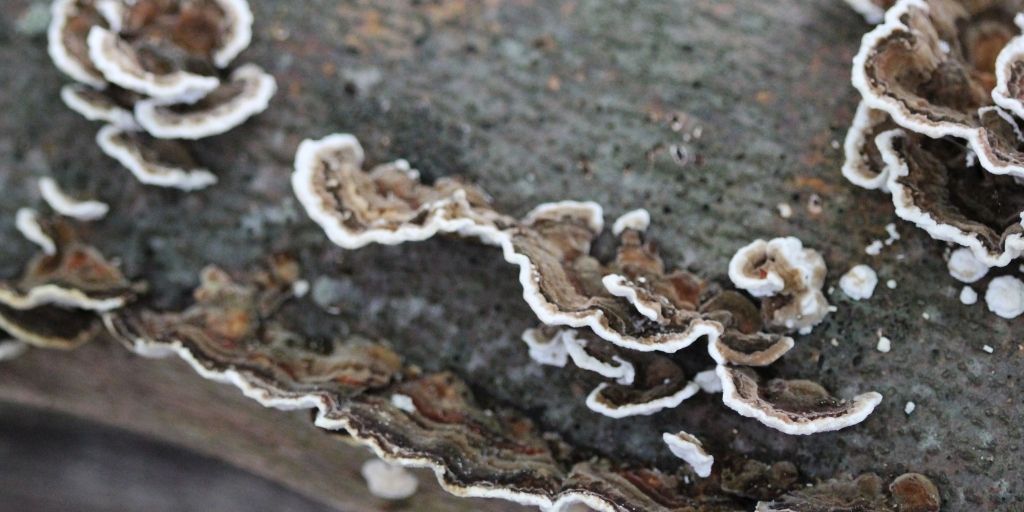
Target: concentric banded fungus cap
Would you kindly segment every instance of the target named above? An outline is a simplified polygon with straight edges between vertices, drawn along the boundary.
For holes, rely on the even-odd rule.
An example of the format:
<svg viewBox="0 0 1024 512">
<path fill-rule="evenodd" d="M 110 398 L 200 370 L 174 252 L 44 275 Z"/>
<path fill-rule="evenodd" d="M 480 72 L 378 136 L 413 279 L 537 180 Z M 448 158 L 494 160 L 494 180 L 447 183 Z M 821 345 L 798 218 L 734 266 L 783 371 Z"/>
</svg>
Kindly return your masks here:
<svg viewBox="0 0 1024 512">
<path fill-rule="evenodd" d="M 590 410 L 612 418 L 623 418 L 632 416 L 651 415 L 662 410 L 675 408 L 687 399 L 695 395 L 700 389 L 699 385 L 688 380 L 682 370 L 667 357 L 659 354 L 637 354 L 633 353 L 633 362 L 637 375 L 629 386 L 621 383 L 602 383 L 587 396 L 586 403 Z"/>
<path fill-rule="evenodd" d="M 700 440 L 687 432 L 680 431 L 676 433 L 664 433 L 662 438 L 674 455 L 682 459 L 688 463 L 699 477 L 706 478 L 711 474 L 712 468 L 715 458 L 706 452 Z"/>
<path fill-rule="evenodd" d="M 686 272 L 666 273 L 652 246 L 643 242 L 640 231 L 627 229 L 622 232 L 618 254 L 615 261 L 606 265 L 590 254 L 591 244 L 602 230 L 601 209 L 597 204 L 564 201 L 540 206 L 509 231 L 509 238 L 503 247 L 505 259 L 520 266 L 520 281 L 524 290 L 524 298 L 541 321 L 548 324 L 592 329 L 599 337 L 629 350 L 674 352 L 684 348 L 704 336 L 717 337 L 723 328 L 719 323 L 702 319 L 697 309 L 703 282 Z"/>
<path fill-rule="evenodd" d="M 879 148 L 890 168 L 889 185 L 897 215 L 925 230 L 934 238 L 967 247 L 979 261 L 988 266 L 1005 266 L 1024 252 L 1024 238 L 1020 215 L 1024 210 L 1024 189 L 1011 177 L 994 175 L 969 160 L 962 146 L 947 140 L 935 140 L 893 129 L 878 138 Z"/>
<path fill-rule="evenodd" d="M 0 283 L 0 329 L 21 342 L 43 348 L 70 349 L 78 346 L 94 338 L 102 330 L 97 313 L 121 307 L 134 298 L 139 287 L 126 279 L 117 267 L 108 262 L 94 249 L 76 242 L 66 224 L 46 223 L 46 229 L 55 242 L 56 252 L 52 255 L 39 255 L 31 261 L 20 279 L 14 283 Z"/>
<path fill-rule="evenodd" d="M 106 0 L 56 0 L 51 6 L 51 20 L 48 30 L 48 51 L 56 67 L 74 80 L 99 89 L 106 87 L 106 81 L 103 76 L 90 60 L 87 39 L 90 30 L 93 26 L 110 27 L 109 21 L 97 6 Z M 105 1 L 110 5 L 110 0 Z"/>
<path fill-rule="evenodd" d="M 240 125 L 253 116 L 267 109 L 277 87 L 274 78 L 255 65 L 245 65 L 234 71 L 230 79 L 194 104 L 168 105 L 152 98 L 135 103 L 134 112 L 138 123 L 149 133 L 155 137 L 169 139 L 198 139 L 224 133 Z"/>
<path fill-rule="evenodd" d="M 996 55 L 1020 29 L 1009 20 L 1024 6 L 1019 0 L 987 0 L 966 4 L 948 0 L 902 0 L 886 14 L 886 22 L 865 36 L 853 67 L 853 82 L 863 95 L 863 107 L 887 112 L 897 125 L 929 137 L 955 136 L 967 140 L 983 167 L 993 173 L 1024 176 L 1024 152 L 1017 122 L 1007 113 L 993 106 L 996 94 Z M 873 185 L 871 166 L 865 166 L 855 152 L 859 132 L 868 130 L 872 122 L 859 115 L 848 138 L 846 176 L 859 185 Z"/>
<path fill-rule="evenodd" d="M 865 102 L 861 102 L 858 106 L 854 119 L 845 139 L 844 146 L 845 161 L 842 170 L 843 176 L 856 185 L 867 189 L 888 191 L 887 186 L 887 167 L 879 152 L 875 143 L 875 138 L 883 132 L 898 127 L 886 112 L 869 107 Z"/>
<path fill-rule="evenodd" d="M 773 379 L 765 383 L 752 370 L 745 368 L 736 368 L 720 365 L 716 371 L 723 384 L 723 403 L 743 416 L 754 418 L 765 425 L 790 435 L 804 435 L 841 429 L 862 422 L 881 401 L 882 396 L 875 392 L 861 394 L 848 401 L 833 397 L 819 384 L 805 380 L 791 380 Z"/>
<path fill-rule="evenodd" d="M 208 378 L 230 381 L 240 374 L 245 375 L 246 393 L 265 405 L 286 408 L 318 406 L 320 398 L 311 395 L 326 394 L 333 400 L 367 389 L 385 387 L 401 370 L 400 358 L 384 346 L 355 339 L 345 344 L 328 342 L 324 351 L 305 350 L 302 337 L 276 321 L 268 320 L 290 293 L 288 284 L 277 276 L 252 276 L 260 283 L 239 283 L 217 267 L 208 267 L 201 273 L 201 285 L 194 293 L 196 304 L 181 313 L 155 313 L 143 310 L 117 312 L 104 316 L 108 329 L 133 349 L 143 355 L 162 355 L 168 352 L 178 352 Z"/>
<path fill-rule="evenodd" d="M 131 109 L 138 98 L 135 94 L 116 87 L 109 87 L 103 91 L 79 84 L 68 84 L 61 89 L 61 98 L 67 107 L 91 121 L 96 121 L 126 128 L 136 128 L 137 124 Z"/>
<path fill-rule="evenodd" d="M 377 167 L 368 172 L 363 171 L 364 152 L 356 138 L 348 134 L 336 134 L 323 139 L 303 141 L 297 152 L 292 182 L 295 193 L 309 216 L 323 228 L 330 240 L 341 247 L 355 249 L 371 243 L 396 244 L 427 239 L 439 233 L 460 233 L 480 236 L 494 244 L 499 229 L 513 220 L 497 214 L 490 208 L 489 199 L 481 190 L 453 179 L 441 178 L 430 187 L 419 182 L 419 174 L 403 160 Z"/>
<path fill-rule="evenodd" d="M 821 255 L 812 249 L 805 249 L 799 239 L 791 237 L 773 239 L 769 241 L 757 240 L 738 250 L 731 260 L 729 267 L 729 277 L 733 284 L 756 297 L 766 298 L 762 302 L 762 313 L 770 326 L 806 334 L 828 314 L 828 303 L 821 291 L 827 269 Z"/>
<path fill-rule="evenodd" d="M 144 132 L 130 130 L 107 124 L 97 133 L 97 142 L 103 152 L 116 160 L 125 167 L 143 184 L 175 188 L 188 191 L 205 188 L 218 182 L 216 176 L 198 165 L 185 146 L 179 141 L 155 139 Z"/>
<path fill-rule="evenodd" d="M 772 364 L 795 346 L 793 339 L 787 336 L 765 332 L 761 313 L 753 303 L 741 294 L 731 291 L 722 291 L 715 294 L 701 306 L 705 317 L 720 322 L 725 328 L 723 334 L 716 339 L 709 339 L 708 351 L 717 364 L 727 364 L 749 366 L 766 366 Z"/>
<path fill-rule="evenodd" d="M 853 82 L 868 106 L 888 112 L 898 124 L 919 133 L 933 137 L 952 135 L 967 139 L 973 136 L 978 125 L 977 109 L 994 104 L 990 95 L 995 84 L 995 63 L 998 53 L 1020 30 L 1011 20 L 1022 7 L 1020 0 L 987 0 L 965 3 L 952 0 L 900 0 L 886 15 L 886 22 L 865 36 L 853 66 Z"/>
<path fill-rule="evenodd" d="M 121 18 L 109 29 L 99 25 L 91 26 L 86 40 L 89 59 L 106 80 L 119 86 L 159 100 L 191 103 L 203 97 L 219 85 L 216 69 L 225 67 L 251 42 L 253 17 L 246 0 L 137 0 L 126 5 L 120 10 Z"/>
<path fill-rule="evenodd" d="M 1018 117 L 1024 118 L 1024 36 L 1017 36 L 1008 43 L 999 54 L 995 64 L 996 86 L 992 93 L 993 100 L 999 106 L 1008 110 Z M 1018 13 L 1013 21 L 1024 30 L 1024 14 Z"/>
</svg>

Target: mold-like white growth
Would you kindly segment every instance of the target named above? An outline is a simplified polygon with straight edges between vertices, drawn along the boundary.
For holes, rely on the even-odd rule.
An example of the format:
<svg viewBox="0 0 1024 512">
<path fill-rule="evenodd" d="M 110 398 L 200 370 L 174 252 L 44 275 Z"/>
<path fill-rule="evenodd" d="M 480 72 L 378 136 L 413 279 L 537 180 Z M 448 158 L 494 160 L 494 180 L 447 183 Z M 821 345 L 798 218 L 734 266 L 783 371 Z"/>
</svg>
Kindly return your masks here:
<svg viewBox="0 0 1024 512">
<path fill-rule="evenodd" d="M 168 161 L 161 161 L 159 151 L 153 151 L 146 147 L 139 134 L 113 125 L 106 125 L 98 132 L 96 140 L 103 152 L 116 160 L 129 170 L 140 182 L 149 185 L 174 188 L 188 191 L 201 189 L 217 183 L 217 177 L 204 168 L 186 166 Z"/>
<path fill-rule="evenodd" d="M 989 272 L 989 267 L 984 263 L 976 258 L 971 250 L 966 248 L 959 248 L 951 252 L 947 265 L 949 274 L 960 282 L 970 284 L 982 279 Z"/>
<path fill-rule="evenodd" d="M 888 181 L 897 216 L 918 226 L 935 239 L 954 243 L 970 249 L 977 260 L 989 267 L 1005 266 L 1024 253 L 1024 237 L 1019 233 L 1007 235 L 1003 241 L 1000 249 L 989 248 L 983 243 L 978 233 L 964 230 L 954 225 L 941 222 L 915 203 L 915 196 L 912 190 L 901 183 L 900 179 L 910 174 L 909 165 L 896 148 L 897 141 L 905 139 L 907 134 L 902 130 L 894 129 L 883 133 L 876 138 L 877 145 L 890 170 Z"/>
<path fill-rule="evenodd" d="M 361 469 L 361 473 L 367 484 L 370 493 L 379 498 L 389 500 L 400 500 L 408 498 L 415 494 L 418 487 L 418 481 L 415 475 L 401 466 L 389 463 L 383 460 L 375 458 L 364 463 Z"/>
<path fill-rule="evenodd" d="M 223 27 L 219 44 L 212 55 L 214 65 L 220 68 L 225 68 L 243 51 L 251 44 L 254 17 L 247 0 L 216 0 L 219 7 L 223 10 L 225 22 Z"/>
<path fill-rule="evenodd" d="M 275 78 L 265 72 L 259 67 L 251 64 L 242 66 L 233 72 L 229 80 L 197 102 L 186 106 L 167 104 L 163 101 L 155 99 L 142 100 L 135 104 L 134 113 L 140 126 L 157 138 L 194 140 L 224 133 L 240 125 L 253 116 L 266 110 L 277 89 Z"/>
<path fill-rule="evenodd" d="M 21 310 L 28 310 L 42 306 L 49 305 L 62 306 L 86 311 L 105 312 L 121 308 L 127 303 L 128 298 L 124 296 L 106 297 L 99 298 L 91 296 L 83 291 L 52 284 L 47 284 L 33 287 L 25 293 L 20 293 L 5 287 L 0 287 L 0 303 L 11 308 Z"/>
<path fill-rule="evenodd" d="M 959 296 L 960 301 L 965 305 L 973 305 L 977 303 L 978 299 L 978 294 L 972 287 L 968 286 L 964 286 L 961 290 Z"/>
<path fill-rule="evenodd" d="M 531 359 L 541 364 L 559 367 L 563 367 L 567 364 L 568 358 L 568 354 L 565 343 L 562 339 L 563 334 L 560 330 L 552 334 L 548 332 L 549 328 L 540 327 L 542 328 L 530 328 L 523 332 L 521 338 L 529 347 L 529 355 Z"/>
<path fill-rule="evenodd" d="M 608 383 L 601 383 L 587 396 L 586 404 L 589 409 L 595 412 L 615 419 L 654 414 L 663 410 L 674 408 L 700 391 L 700 387 L 694 382 L 689 382 L 673 394 L 642 403 L 618 404 L 613 405 L 599 399 L 603 391 L 608 387 Z"/>
<path fill-rule="evenodd" d="M 706 452 L 700 440 L 685 431 L 680 431 L 674 434 L 670 433 L 663 433 L 662 438 L 669 448 L 672 453 L 689 464 L 697 475 L 702 478 L 707 478 L 711 473 L 714 461 L 714 457 Z"/>
<path fill-rule="evenodd" d="M 220 85 L 220 80 L 216 77 L 197 74 L 182 70 L 176 70 L 163 74 L 158 74 L 146 69 L 141 57 L 133 47 L 113 32 L 95 25 L 90 31 L 87 40 L 90 58 L 96 67 L 108 81 L 121 87 L 159 100 L 192 103 L 205 96 Z"/>
<path fill-rule="evenodd" d="M 407 395 L 397 393 L 393 393 L 390 398 L 391 404 L 403 411 L 410 413 L 416 413 L 417 409 L 412 398 Z"/>
<path fill-rule="evenodd" d="M 645 209 L 637 209 L 624 214 L 614 221 L 612 229 L 612 233 L 616 236 L 621 235 L 625 230 L 629 229 L 643 232 L 647 230 L 650 224 L 651 220 L 649 212 Z"/>
<path fill-rule="evenodd" d="M 905 405 L 904 409 L 904 413 L 909 416 L 909 415 L 913 413 L 916 408 L 916 404 L 912 401 L 908 401 Z"/>
<path fill-rule="evenodd" d="M 103 88 L 107 85 L 101 73 L 93 67 L 85 54 L 77 55 L 72 48 L 77 37 L 84 37 L 84 34 L 73 34 L 71 21 L 75 18 L 92 14 L 87 12 L 91 7 L 78 0 L 55 0 L 51 7 L 51 19 L 48 29 L 48 52 L 56 67 L 74 80 L 96 88 Z"/>
<path fill-rule="evenodd" d="M 716 369 L 722 384 L 724 404 L 741 415 L 755 419 L 765 425 L 790 435 L 805 435 L 842 429 L 860 423 L 869 415 L 882 400 L 882 395 L 876 392 L 863 393 L 848 401 L 833 398 L 818 384 L 808 381 L 778 381 L 767 395 L 758 380 L 750 370 L 731 368 L 720 364 Z"/>
<path fill-rule="evenodd" d="M 1024 282 L 1014 276 L 1001 276 L 995 278 L 990 282 L 985 294 L 985 300 L 989 310 L 1001 317 L 1009 319 L 1015 318 L 1024 313 Z"/>
<path fill-rule="evenodd" d="M 109 206 L 105 203 L 93 200 L 80 201 L 73 198 L 64 193 L 54 179 L 50 177 L 44 177 L 39 180 L 38 184 L 41 195 L 44 200 L 53 210 L 62 215 L 84 221 L 90 221 L 99 219 L 105 216 L 109 210 Z"/>
<path fill-rule="evenodd" d="M 878 278 L 876 272 L 868 265 L 861 264 L 853 267 L 840 278 L 839 285 L 843 292 L 849 297 L 855 300 L 862 300 L 871 298 L 874 290 L 878 283 Z"/>
<path fill-rule="evenodd" d="M 18 231 L 29 241 L 37 245 L 48 255 L 52 255 L 56 254 L 57 250 L 56 244 L 52 237 L 45 231 L 39 222 L 38 212 L 30 208 L 20 208 L 16 214 L 15 225 Z"/>
<path fill-rule="evenodd" d="M 883 353 L 887 353 L 891 351 L 891 341 L 888 337 L 884 336 L 880 336 L 876 344 L 876 351 Z"/>
<path fill-rule="evenodd" d="M 787 298 L 784 304 L 773 306 L 767 314 L 772 324 L 805 334 L 822 321 L 829 311 L 829 305 L 821 290 L 827 270 L 823 257 L 816 250 L 804 248 L 800 240 L 794 237 L 783 237 L 768 241 L 757 240 L 738 250 L 731 260 L 729 267 L 729 277 L 736 286 L 747 291 L 755 297 L 773 297 L 777 295 Z M 767 301 L 763 304 L 769 305 L 774 301 Z"/>
<path fill-rule="evenodd" d="M 694 378 L 694 382 L 700 387 L 701 391 L 711 394 L 722 392 L 722 385 L 715 369 L 711 369 L 697 373 Z"/>
<path fill-rule="evenodd" d="M 61 98 L 67 107 L 91 121 L 97 121 L 122 127 L 133 128 L 137 126 L 133 113 L 115 102 L 105 92 L 78 84 L 68 84 L 61 89 Z"/>
<path fill-rule="evenodd" d="M 1019 117 L 1024 118 L 1024 96 L 1022 96 L 1022 69 L 1021 65 L 1024 64 L 1024 36 L 1017 36 L 1009 41 L 999 54 L 995 63 L 996 85 L 992 92 L 992 99 L 999 106 L 1012 112 Z M 1015 24 L 1024 29 L 1024 13 L 1018 13 L 1014 19 Z"/>
<path fill-rule="evenodd" d="M 578 337 L 576 331 L 571 329 L 564 329 L 559 333 L 567 352 L 576 366 L 599 374 L 607 378 L 614 379 L 621 384 L 628 385 L 633 383 L 636 373 L 633 364 L 617 356 L 612 357 L 613 362 L 605 362 L 588 353 L 586 349 L 589 341 Z"/>
</svg>

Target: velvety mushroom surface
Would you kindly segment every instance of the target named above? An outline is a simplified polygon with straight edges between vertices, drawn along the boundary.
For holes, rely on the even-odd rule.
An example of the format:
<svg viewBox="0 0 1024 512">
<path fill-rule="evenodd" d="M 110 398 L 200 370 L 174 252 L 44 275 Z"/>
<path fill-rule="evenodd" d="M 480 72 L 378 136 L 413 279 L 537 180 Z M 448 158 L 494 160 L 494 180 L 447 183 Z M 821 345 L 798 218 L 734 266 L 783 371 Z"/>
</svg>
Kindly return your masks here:
<svg viewBox="0 0 1024 512">
<path fill-rule="evenodd" d="M 709 452 L 751 456 L 769 465 L 791 461 L 803 479 L 831 479 L 839 472 L 886 471 L 885 482 L 911 469 L 934 479 L 949 509 L 1013 507 L 1024 498 L 1013 486 L 991 488 L 993 476 L 1008 483 L 1022 480 L 1016 455 L 1022 422 L 1001 394 L 1019 373 L 1020 326 L 965 307 L 931 277 L 946 273 L 945 262 L 926 233 L 908 229 L 893 250 L 906 258 L 871 261 L 882 279 L 898 279 L 898 289 L 878 289 L 873 300 L 852 304 L 837 294 L 829 300 L 840 307 L 770 369 L 788 377 L 816 380 L 841 397 L 876 388 L 888 397 L 864 423 L 835 435 L 787 436 L 723 409 L 721 397 L 700 393 L 686 400 L 686 407 L 622 421 L 591 413 L 584 400 L 602 378 L 533 364 L 519 335 L 538 321 L 522 300 L 515 269 L 482 244 L 439 238 L 418 244 L 347 251 L 326 245 L 322 229 L 306 219 L 287 179 L 300 141 L 337 132 L 354 132 L 364 144 L 368 168 L 406 157 L 430 185 L 445 176 L 464 176 L 492 193 L 504 213 L 522 216 L 537 204 L 569 198 L 602 203 L 609 219 L 641 206 L 653 214 L 649 233 L 667 264 L 728 284 L 724 270 L 735 250 L 755 239 L 791 234 L 823 252 L 832 269 L 846 269 L 864 260 L 863 250 L 893 217 L 890 198 L 852 189 L 838 173 L 843 161 L 840 145 L 859 101 L 849 89 L 849 64 L 869 26 L 840 2 L 694 2 L 682 10 L 676 2 L 637 2 L 625 9 L 608 3 L 547 2 L 524 5 L 445 2 L 414 4 L 341 3 L 325 13 L 320 3 L 251 1 L 257 20 L 254 44 L 244 58 L 278 77 L 281 92 L 273 109 L 230 133 L 193 144 L 202 164 L 218 172 L 218 185 L 189 195 L 141 186 L 116 167 L 90 140 L 95 127 L 58 101 L 62 79 L 37 39 L 14 28 L 29 3 L 18 0 L 0 5 L 0 60 L 16 72 L 0 77 L 5 94 L 1 99 L 3 190 L 24 200 L 0 205 L 5 218 L 36 198 L 36 180 L 52 173 L 68 192 L 110 203 L 112 213 L 82 234 L 106 255 L 120 258 L 126 275 L 150 282 L 146 308 L 178 312 L 192 305 L 200 269 L 211 263 L 238 273 L 277 252 L 293 252 L 311 289 L 292 313 L 310 341 L 349 333 L 388 340 L 404 360 L 432 372 L 446 371 L 472 386 L 475 401 L 487 407 L 507 407 L 586 449 L 673 470 L 682 464 L 662 443 L 661 433 L 687 431 L 699 437 Z M 36 249 L 21 240 L 10 221 L 0 225 L 2 278 L 14 278 Z M 679 360 L 688 377 L 714 365 L 705 347 L 694 344 Z M 606 261 L 614 256 L 615 240 L 607 235 L 592 247 Z M 616 478 L 651 486 L 664 485 L 639 470 Z M 888 355 L 873 350 L 879 328 L 894 342 Z M 789 220 L 774 214 L 780 202 L 793 207 Z M 813 195 L 822 202 L 820 213 L 807 211 Z M 902 413 L 908 399 L 919 404 L 912 416 Z M 686 148 L 689 159 L 674 157 L 673 146 Z M 998 351 L 994 357 L 977 348 L 984 342 Z"/>
</svg>

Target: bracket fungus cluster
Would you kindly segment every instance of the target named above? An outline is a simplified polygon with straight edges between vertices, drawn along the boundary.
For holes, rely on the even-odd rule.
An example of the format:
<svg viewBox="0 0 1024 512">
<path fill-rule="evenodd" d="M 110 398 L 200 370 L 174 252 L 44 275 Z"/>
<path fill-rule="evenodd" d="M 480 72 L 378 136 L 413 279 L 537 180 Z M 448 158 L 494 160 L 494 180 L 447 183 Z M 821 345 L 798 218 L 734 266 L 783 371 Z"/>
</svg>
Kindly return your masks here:
<svg viewBox="0 0 1024 512">
<path fill-rule="evenodd" d="M 100 314 L 124 307 L 133 300 L 142 287 L 126 278 L 116 266 L 105 258 L 94 248 L 79 241 L 68 225 L 60 221 L 45 221 L 35 220 L 35 228 L 52 246 L 52 251 L 45 251 L 29 262 L 20 278 L 11 282 L 0 282 L 0 339 L 5 339 L 3 332 L 20 344 L 51 349 L 71 349 L 91 340 L 101 332 Z M 14 349 L 8 345 L 6 352 Z"/>
<path fill-rule="evenodd" d="M 52 6 L 52 17 L 48 32 L 49 54 L 57 67 L 78 83 L 65 86 L 60 95 L 67 106 L 88 119 L 105 123 L 96 138 L 101 149 L 128 169 L 142 183 L 185 190 L 200 189 L 216 183 L 216 176 L 197 162 L 184 141 L 205 138 L 227 132 L 266 109 L 277 88 L 275 79 L 256 65 L 248 64 L 229 69 L 233 61 L 251 42 L 253 17 L 246 0 L 56 0 Z"/>
<path fill-rule="evenodd" d="M 1024 77 L 1024 36 L 1020 35 L 1024 19 L 1024 3 L 1013 0 L 989 0 L 967 3 L 950 0 L 900 0 L 887 11 L 883 22 L 864 37 L 853 65 L 853 83 L 863 97 L 846 140 L 843 174 L 857 186 L 890 192 L 897 216 L 926 231 L 931 237 L 965 248 L 982 267 L 1006 267 L 1024 253 L 1024 188 L 1019 182 L 1024 176 L 1024 137 L 1020 128 L 1024 118 L 1024 91 L 1020 86 Z"/>
<path fill-rule="evenodd" d="M 586 403 L 592 411 L 614 418 L 651 414 L 675 406 L 697 393 L 702 386 L 687 377 L 677 362 L 697 340 L 706 340 L 709 354 L 717 365 L 725 405 L 785 433 L 804 434 L 839 429 L 863 420 L 882 397 L 872 392 L 849 401 L 833 398 L 812 382 L 775 380 L 761 386 L 750 372 L 731 369 L 770 365 L 795 345 L 786 332 L 808 329 L 820 321 L 829 307 L 820 290 L 826 272 L 821 257 L 792 238 L 750 247 L 734 266 L 738 276 L 752 274 L 766 283 L 741 285 L 755 296 L 768 296 L 760 306 L 742 293 L 727 289 L 685 271 L 668 269 L 645 232 L 651 220 L 646 211 L 631 211 L 614 222 L 612 231 L 619 243 L 615 258 L 606 262 L 592 255 L 591 245 L 604 229 L 603 208 L 592 202 L 564 201 L 540 205 L 519 219 L 495 211 L 486 192 L 455 178 L 441 178 L 432 185 L 423 184 L 407 162 L 401 161 L 364 170 L 364 152 L 356 139 L 347 133 L 302 142 L 296 156 L 292 185 L 303 207 L 334 244 L 353 250 L 371 243 L 394 244 L 448 234 L 474 238 L 500 248 L 505 260 L 517 266 L 524 299 L 543 325 L 522 335 L 533 358 L 544 364 L 563 367 L 568 363 L 608 378 L 589 394 Z"/>
</svg>

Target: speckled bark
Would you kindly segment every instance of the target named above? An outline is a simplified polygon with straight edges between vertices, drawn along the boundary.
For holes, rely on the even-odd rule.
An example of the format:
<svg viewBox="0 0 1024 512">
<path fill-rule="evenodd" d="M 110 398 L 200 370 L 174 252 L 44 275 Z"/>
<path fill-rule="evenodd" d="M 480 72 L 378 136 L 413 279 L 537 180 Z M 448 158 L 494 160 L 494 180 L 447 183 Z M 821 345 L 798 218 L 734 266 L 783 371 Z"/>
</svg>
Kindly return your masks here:
<svg viewBox="0 0 1024 512">
<path fill-rule="evenodd" d="M 255 44 L 241 59 L 256 62 L 275 75 L 282 87 L 269 112 L 230 134 L 196 143 L 198 157 L 220 175 L 220 185 L 189 195 L 141 186 L 94 146 L 96 128 L 63 107 L 56 94 L 64 80 L 48 62 L 44 38 L 15 28 L 34 2 L 13 0 L 0 5 L 0 172 L 0 217 L 0 277 L 11 277 L 33 250 L 12 228 L 15 208 L 39 203 L 34 178 L 51 173 L 71 191 L 87 193 L 112 203 L 112 216 L 84 230 L 86 238 L 123 261 L 126 274 L 150 281 L 155 292 L 145 300 L 155 307 L 183 306 L 205 263 L 243 270 L 274 250 L 297 253 L 314 288 L 308 299 L 311 330 L 324 336 L 357 332 L 388 339 L 410 361 L 428 369 L 451 369 L 471 383 L 482 400 L 514 405 L 573 442 L 627 460 L 677 465 L 661 442 L 661 431 L 685 430 L 702 438 L 709 450 L 794 461 L 809 478 L 873 471 L 888 478 L 909 470 L 925 473 L 940 487 L 947 510 L 1006 510 L 1024 504 L 1020 391 L 1022 323 L 999 320 L 979 306 L 963 307 L 941 259 L 942 246 L 911 226 L 897 223 L 903 238 L 874 258 L 862 250 L 895 219 L 887 196 L 856 189 L 840 177 L 841 142 L 858 100 L 849 83 L 849 63 L 867 26 L 839 1 L 596 1 L 252 1 L 257 20 Z M 723 280 L 730 254 L 753 238 L 793 235 L 822 252 L 831 270 L 827 287 L 855 263 L 869 263 L 897 288 L 880 286 L 872 300 L 852 303 L 838 291 L 830 298 L 839 309 L 776 365 L 781 376 L 816 378 L 843 396 L 875 388 L 887 397 L 866 423 L 841 432 L 805 437 L 788 437 L 730 412 L 713 396 L 696 396 L 677 409 L 650 417 L 618 420 L 597 417 L 582 403 L 594 380 L 531 363 L 518 336 L 536 321 L 522 300 L 515 272 L 493 249 L 454 239 L 346 252 L 332 247 L 299 210 L 287 183 L 292 157 L 300 139 L 351 131 L 361 138 L 372 163 L 403 156 L 428 177 L 463 174 L 493 194 L 502 210 L 521 214 L 537 203 L 564 198 L 597 200 L 611 217 L 641 205 L 653 213 L 652 234 L 669 263 Z M 880 330 L 894 342 L 888 355 L 873 350 Z M 823 200 L 823 212 L 814 215 L 805 207 L 814 193 Z M 790 220 L 775 213 L 780 201 L 794 207 Z M 711 365 L 697 349 L 690 371 Z M 32 387 L 32 372 L 15 372 L 21 386 Z M 687 142 L 682 135 L 699 125 L 701 138 Z M 40 364 L 41 353 L 9 365 Z M 902 411 L 907 400 L 918 405 L 909 417 Z M 675 132 L 673 113 L 684 127 Z"/>
</svg>

